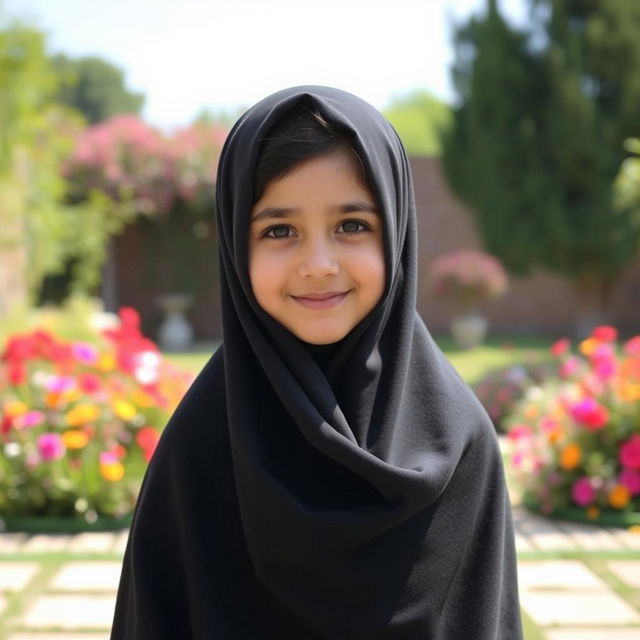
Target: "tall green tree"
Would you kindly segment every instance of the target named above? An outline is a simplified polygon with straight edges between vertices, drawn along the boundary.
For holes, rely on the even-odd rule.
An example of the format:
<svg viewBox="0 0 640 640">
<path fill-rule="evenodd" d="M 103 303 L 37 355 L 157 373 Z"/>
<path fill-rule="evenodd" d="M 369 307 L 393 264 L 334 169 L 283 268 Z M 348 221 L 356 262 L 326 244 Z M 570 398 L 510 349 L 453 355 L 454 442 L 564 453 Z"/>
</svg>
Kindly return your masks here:
<svg viewBox="0 0 640 640">
<path fill-rule="evenodd" d="M 447 104 L 425 91 L 417 90 L 393 99 L 383 112 L 396 130 L 408 152 L 413 155 L 424 155 L 428 156 L 441 155 L 440 131 L 450 125 L 451 115 L 451 109 Z"/>
<path fill-rule="evenodd" d="M 443 165 L 453 189 L 470 205 L 486 248 L 502 259 L 513 274 L 525 275 L 539 265 L 567 277 L 578 291 L 583 307 L 579 332 L 602 318 L 618 275 L 637 251 L 640 229 L 629 208 L 615 206 L 613 184 L 625 155 L 624 139 L 640 135 L 640 3 L 618 0 L 532 0 L 531 20 L 526 30 L 515 29 L 502 18 L 496 0 L 488 0 L 486 14 L 460 26 L 456 33 L 456 61 L 452 72 L 458 97 L 453 123 L 443 140 Z"/>
<path fill-rule="evenodd" d="M 139 114 L 144 102 L 144 95 L 130 91 L 126 86 L 122 70 L 103 59 L 93 56 L 77 58 L 71 58 L 63 54 L 57 54 L 52 60 L 60 79 L 57 96 L 59 101 L 80 111 L 91 125 L 118 114 Z"/>
<path fill-rule="evenodd" d="M 47 274 L 60 273 L 72 262 L 72 285 L 74 291 L 90 291 L 98 282 L 107 238 L 122 227 L 121 219 L 111 215 L 112 205 L 104 195 L 93 191 L 82 203 L 70 203 L 69 185 L 64 176 L 64 165 L 74 146 L 75 136 L 82 126 L 80 118 L 73 112 L 57 102 L 57 75 L 46 53 L 46 39 L 43 33 L 24 24 L 12 23 L 0 28 L 0 273 L 11 279 L 0 286 L 0 312 L 10 312 L 18 305 L 36 302 L 40 285 Z M 21 291 L 8 300 L 8 291 Z"/>
</svg>

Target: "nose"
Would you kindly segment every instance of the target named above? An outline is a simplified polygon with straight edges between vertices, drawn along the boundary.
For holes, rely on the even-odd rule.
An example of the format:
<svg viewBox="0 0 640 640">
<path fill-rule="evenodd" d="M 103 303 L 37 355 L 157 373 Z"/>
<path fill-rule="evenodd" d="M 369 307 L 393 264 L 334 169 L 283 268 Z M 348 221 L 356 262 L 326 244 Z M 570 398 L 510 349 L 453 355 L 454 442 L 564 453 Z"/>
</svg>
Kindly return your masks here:
<svg viewBox="0 0 640 640">
<path fill-rule="evenodd" d="M 330 242 L 322 238 L 310 240 L 302 247 L 298 268 L 299 276 L 305 278 L 322 278 L 334 276 L 339 273 L 339 264 L 335 251 Z"/>
</svg>

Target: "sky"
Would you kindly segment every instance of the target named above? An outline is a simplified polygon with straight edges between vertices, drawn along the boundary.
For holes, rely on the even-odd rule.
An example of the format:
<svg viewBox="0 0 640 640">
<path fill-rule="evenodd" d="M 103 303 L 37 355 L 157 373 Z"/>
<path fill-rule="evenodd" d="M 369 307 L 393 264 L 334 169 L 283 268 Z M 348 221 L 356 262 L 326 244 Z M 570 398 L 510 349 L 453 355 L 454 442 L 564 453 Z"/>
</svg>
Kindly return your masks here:
<svg viewBox="0 0 640 640">
<path fill-rule="evenodd" d="M 289 0 L 111 0 L 103 3 L 84 0 L 0 0 L 0 15 L 21 18 L 47 32 L 50 53 L 62 52 L 73 57 L 98 55 L 124 70 L 128 88 L 145 94 L 144 119 L 165 129 L 185 125 L 205 109 L 235 113 L 278 89 L 301 84 L 325 84 L 351 91 L 382 110 L 393 98 L 422 88 L 451 103 L 454 97 L 448 74 L 453 55 L 450 39 L 452 21 L 459 21 L 484 7 L 486 0 Z M 526 21 L 525 0 L 499 0 L 504 13 L 515 23 Z"/>
</svg>

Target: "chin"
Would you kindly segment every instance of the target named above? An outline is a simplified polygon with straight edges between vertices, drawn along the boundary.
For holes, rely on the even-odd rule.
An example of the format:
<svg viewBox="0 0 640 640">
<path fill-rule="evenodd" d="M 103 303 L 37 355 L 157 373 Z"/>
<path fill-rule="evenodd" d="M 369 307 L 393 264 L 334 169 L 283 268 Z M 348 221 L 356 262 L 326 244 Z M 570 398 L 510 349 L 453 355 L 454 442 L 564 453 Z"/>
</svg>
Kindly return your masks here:
<svg viewBox="0 0 640 640">
<path fill-rule="evenodd" d="M 333 333 L 325 332 L 320 333 L 300 332 L 294 332 L 297 337 L 304 342 L 316 346 L 333 344 L 340 341 L 346 336 L 346 332 L 337 332 Z"/>
</svg>

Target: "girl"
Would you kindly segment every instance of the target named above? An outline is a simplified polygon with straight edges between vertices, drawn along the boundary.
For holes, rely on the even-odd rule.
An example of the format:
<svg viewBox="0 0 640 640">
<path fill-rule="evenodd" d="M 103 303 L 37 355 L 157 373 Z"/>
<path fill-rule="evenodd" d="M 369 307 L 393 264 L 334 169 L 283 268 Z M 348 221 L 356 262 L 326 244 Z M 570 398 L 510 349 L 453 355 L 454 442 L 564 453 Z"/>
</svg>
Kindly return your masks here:
<svg viewBox="0 0 640 640">
<path fill-rule="evenodd" d="M 231 132 L 222 153 L 217 182 L 223 345 L 215 352 L 168 423 L 145 476 L 126 549 L 111 640 L 313 639 L 520 640 L 521 632 L 511 514 L 495 432 L 484 410 L 439 350 L 416 312 L 416 223 L 411 178 L 406 155 L 392 127 L 374 108 L 349 93 L 325 87 L 309 86 L 283 90 L 263 100 L 243 115 Z"/>
</svg>

